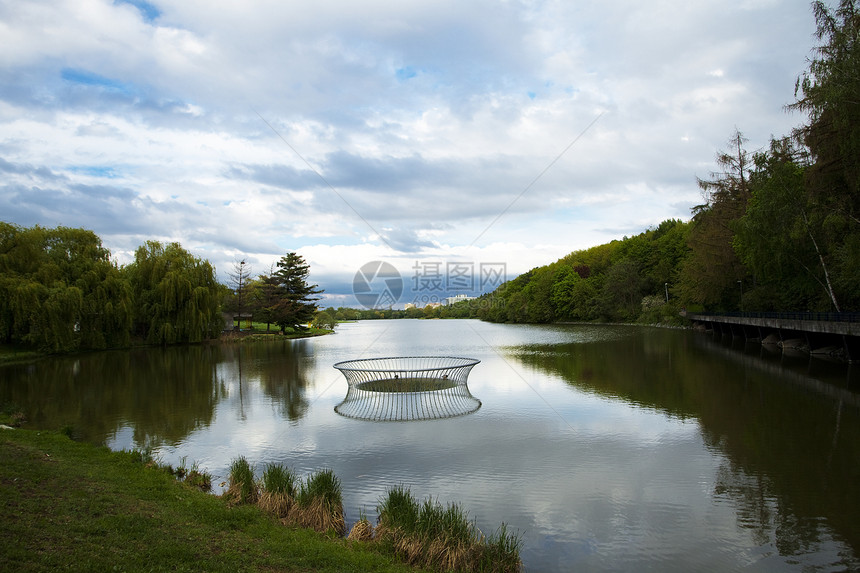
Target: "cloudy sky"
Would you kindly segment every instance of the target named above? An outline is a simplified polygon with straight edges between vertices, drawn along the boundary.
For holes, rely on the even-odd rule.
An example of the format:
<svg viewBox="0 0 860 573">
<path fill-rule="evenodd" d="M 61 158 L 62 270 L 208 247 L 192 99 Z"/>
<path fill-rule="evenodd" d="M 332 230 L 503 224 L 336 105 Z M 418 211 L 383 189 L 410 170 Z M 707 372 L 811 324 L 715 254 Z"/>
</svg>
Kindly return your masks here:
<svg viewBox="0 0 860 573">
<path fill-rule="evenodd" d="M 297 251 L 311 264 L 311 279 L 326 290 L 326 304 L 355 306 L 353 279 L 366 262 L 385 261 L 397 268 L 405 284 L 400 303 L 467 290 L 462 281 L 471 277 L 472 293 L 483 289 L 481 269 L 503 269 L 506 279 L 577 250 L 638 233 L 668 218 L 690 219 L 690 208 L 702 201 L 695 180 L 715 170 L 714 157 L 737 127 L 757 150 L 804 120 L 784 111 L 815 42 L 810 4 L 802 0 L 603 0 L 421 1 L 151 0 L 0 0 L 0 220 L 21 225 L 86 227 L 96 232 L 120 263 L 130 262 L 134 249 L 147 240 L 174 241 L 213 264 L 224 283 L 235 261 L 245 258 L 257 275 L 288 251 Z"/>
</svg>

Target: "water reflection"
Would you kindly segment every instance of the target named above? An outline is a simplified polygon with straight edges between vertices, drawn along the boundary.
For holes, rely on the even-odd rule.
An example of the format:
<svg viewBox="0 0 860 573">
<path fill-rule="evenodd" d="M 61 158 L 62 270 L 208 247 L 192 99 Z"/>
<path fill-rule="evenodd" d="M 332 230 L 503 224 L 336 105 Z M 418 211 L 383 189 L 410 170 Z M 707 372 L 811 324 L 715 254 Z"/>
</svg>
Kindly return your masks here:
<svg viewBox="0 0 860 573">
<path fill-rule="evenodd" d="M 0 401 L 23 406 L 27 417 L 35 427 L 56 428 L 71 427 L 75 438 L 101 444 L 122 423 L 134 426 L 134 440 L 140 444 L 174 443 L 197 428 L 211 423 L 215 404 L 222 398 L 223 387 L 215 383 L 215 365 L 220 358 L 220 349 L 215 346 L 197 346 L 192 348 L 168 349 L 158 352 L 143 350 L 93 353 L 77 357 L 44 360 L 32 365 L 6 367 L 3 372 L 5 381 L 0 388 Z"/>
<path fill-rule="evenodd" d="M 313 359 L 306 340 L 285 341 L 277 342 L 235 344 L 222 346 L 223 358 L 218 367 L 219 375 L 222 379 L 231 381 L 239 403 L 237 407 L 241 419 L 246 420 L 246 395 L 250 388 L 259 389 L 276 406 L 280 416 L 295 423 L 306 415 L 308 407 L 306 389 L 310 383 L 310 373 L 313 368 Z"/>
<path fill-rule="evenodd" d="M 860 494 L 857 487 L 857 461 L 860 457 L 860 399 L 855 391 L 813 378 L 792 366 L 746 354 L 747 348 L 734 349 L 702 335 L 680 337 L 663 331 L 645 329 L 640 335 L 602 344 L 530 345 L 511 348 L 509 353 L 525 364 L 557 374 L 578 390 L 660 411 L 680 419 L 697 419 L 707 445 L 725 456 L 715 475 L 713 497 L 728 500 L 737 508 L 737 526 L 750 532 L 758 545 L 772 544 L 780 556 L 810 555 L 830 542 L 834 535 L 846 541 L 860 553 L 860 521 L 857 514 L 844 508 L 860 508 Z M 858 566 L 858 561 L 845 556 L 839 567 Z M 724 360 L 714 360 L 714 353 L 726 355 Z"/>
<path fill-rule="evenodd" d="M 343 401 L 334 408 L 339 415 L 351 418 L 370 421 L 410 421 L 446 419 L 475 413 L 481 406 L 481 402 L 470 393 L 467 385 L 463 384 L 435 390 L 416 392 L 396 392 L 368 390 L 358 386 L 349 386 L 347 394 Z"/>
<path fill-rule="evenodd" d="M 299 341 L 110 352 L 44 360 L 32 365 L 0 367 L 0 404 L 16 403 L 37 428 L 73 427 L 77 437 L 119 449 L 154 444 L 165 462 L 196 461 L 222 482 L 234 457 L 244 454 L 260 473 L 267 463 L 284 463 L 302 475 L 330 466 L 343 482 L 347 519 L 374 518 L 374 507 L 387 488 L 402 482 L 416 494 L 464 504 L 483 531 L 491 532 L 502 521 L 524 534 L 523 556 L 528 571 L 736 571 L 860 570 L 860 509 L 856 485 L 860 472 L 860 408 L 856 369 L 768 353 L 761 348 L 723 342 L 689 332 L 626 327 L 497 325 L 472 321 L 379 321 L 343 324 L 336 335 Z M 469 389 L 482 399 L 482 407 L 472 415 L 404 424 L 374 423 L 339 416 L 334 410 L 348 392 L 343 376 L 331 367 L 341 360 L 370 353 L 377 355 L 466 354 L 482 361 L 469 378 Z"/>
<path fill-rule="evenodd" d="M 284 341 L 284 344 L 201 345 L 196 346 L 94 353 L 71 358 L 46 359 L 34 364 L 10 366 L 3 368 L 4 383 L 0 387 L 0 403 L 21 407 L 33 426 L 57 429 L 69 426 L 76 439 L 103 445 L 121 428 L 133 429 L 132 441 L 139 447 L 173 445 L 182 442 L 193 432 L 207 427 L 212 423 L 217 405 L 224 400 L 235 401 L 237 416 L 246 420 L 248 404 L 259 389 L 285 420 L 297 421 L 306 414 L 308 407 L 305 392 L 313 362 L 304 341 Z"/>
</svg>

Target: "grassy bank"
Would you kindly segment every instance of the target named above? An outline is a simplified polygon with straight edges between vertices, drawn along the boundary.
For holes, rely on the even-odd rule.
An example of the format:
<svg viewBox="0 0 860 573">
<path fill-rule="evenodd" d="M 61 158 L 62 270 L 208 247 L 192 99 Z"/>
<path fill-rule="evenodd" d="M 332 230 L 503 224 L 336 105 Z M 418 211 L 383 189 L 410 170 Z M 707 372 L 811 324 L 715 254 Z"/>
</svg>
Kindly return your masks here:
<svg viewBox="0 0 860 573">
<path fill-rule="evenodd" d="M 140 456 L 76 442 L 59 433 L 18 429 L 0 429 L 0 571 L 51 571 L 59 569 L 102 571 L 359 571 L 402 572 L 415 571 L 366 545 L 284 525 L 255 506 L 230 504 L 215 496 L 198 491 L 159 468 L 147 466 Z"/>
<path fill-rule="evenodd" d="M 261 325 L 254 323 L 254 329 L 244 329 L 240 331 L 226 332 L 222 335 L 221 340 L 226 341 L 257 341 L 305 338 L 325 335 L 333 333 L 335 330 L 313 327 L 302 329 L 287 328 L 283 334 L 277 329 L 266 330 L 265 325 Z"/>
<path fill-rule="evenodd" d="M 214 339 L 205 343 L 210 343 L 219 341 L 230 342 L 240 341 L 244 342 L 271 341 L 304 338 L 327 335 L 333 333 L 333 330 L 312 327 L 305 329 L 287 329 L 283 335 L 279 330 L 266 331 L 264 324 L 262 329 L 255 329 L 251 331 L 243 331 L 239 333 L 226 332 L 218 339 Z M 55 355 L 36 348 L 0 344 L 0 365 L 27 362 L 33 362 L 39 359 Z M 132 342 L 132 347 L 138 348 L 150 346 L 139 339 Z"/>
<path fill-rule="evenodd" d="M 31 349 L 8 345 L 0 345 L 0 365 L 19 362 L 27 362 L 36 360 L 44 355 L 43 354 Z"/>
</svg>

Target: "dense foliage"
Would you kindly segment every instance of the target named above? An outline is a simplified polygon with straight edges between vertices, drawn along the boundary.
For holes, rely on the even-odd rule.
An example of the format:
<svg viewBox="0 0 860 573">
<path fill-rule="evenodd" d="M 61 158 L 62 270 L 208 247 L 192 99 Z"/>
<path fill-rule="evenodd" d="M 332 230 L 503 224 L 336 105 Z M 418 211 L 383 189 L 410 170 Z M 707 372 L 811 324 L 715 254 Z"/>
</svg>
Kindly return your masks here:
<svg viewBox="0 0 860 573">
<path fill-rule="evenodd" d="M 472 304 L 477 317 L 492 321 L 513 322 L 588 321 L 601 320 L 627 322 L 646 317 L 655 322 L 665 320 L 667 316 L 678 315 L 676 301 L 668 293 L 675 288 L 681 263 L 689 253 L 687 241 L 691 224 L 669 219 L 658 226 L 639 235 L 570 254 L 555 263 L 534 269 L 502 285 L 493 293 Z"/>
<path fill-rule="evenodd" d="M 493 321 L 544 322 L 563 320 L 593 320 L 661 322 L 677 319 L 677 311 L 684 307 L 729 311 L 860 311 L 860 72 L 860 11 L 857 0 L 843 0 L 833 10 L 821 1 L 813 4 L 820 44 L 805 73 L 798 80 L 795 103 L 787 107 L 807 113 L 809 121 L 788 137 L 773 139 L 768 148 L 750 154 L 744 147 L 746 141 L 739 131 L 731 137 L 727 150 L 717 153 L 718 172 L 698 182 L 705 202 L 693 209 L 691 222 L 668 221 L 638 236 L 576 252 L 552 264 L 532 270 L 503 285 L 476 306 L 473 315 Z"/>
<path fill-rule="evenodd" d="M 133 315 L 132 291 L 128 282 L 118 267 L 111 263 L 108 250 L 102 247 L 100 239 L 90 231 L 60 227 L 51 230 L 37 227 L 27 229 L 0 222 L 0 342 L 14 342 L 35 346 L 51 352 L 71 351 L 83 348 L 104 348 L 128 344 Z"/>
<path fill-rule="evenodd" d="M 32 346 L 48 352 L 63 352 L 129 346 L 133 333 L 152 343 L 168 344 L 200 341 L 217 335 L 221 328 L 219 300 L 222 287 L 215 280 L 214 270 L 209 263 L 195 258 L 175 243 L 164 246 L 156 242 L 149 242 L 138 249 L 134 263 L 122 268 L 110 261 L 110 253 L 92 231 L 62 227 L 47 229 L 38 226 L 26 228 L 0 222 L 0 343 Z"/>
<path fill-rule="evenodd" d="M 12 344 L 52 353 L 126 347 L 134 340 L 159 345 L 200 342 L 218 337 L 225 326 L 224 312 L 278 325 L 282 332 L 288 328 L 302 328 L 316 318 L 317 285 L 308 285 L 309 265 L 297 253 L 289 253 L 280 259 L 269 275 L 261 275 L 256 281 L 250 280 L 250 268 L 242 261 L 237 263 L 232 274 L 233 289 L 217 283 L 214 266 L 182 248 L 180 244 L 148 241 L 136 250 L 134 262 L 122 267 L 111 261 L 110 253 L 92 231 L 62 227 L 47 229 L 38 226 L 26 228 L 0 221 L 0 344 Z M 337 321 L 325 314 L 324 323 L 331 327 Z"/>
<path fill-rule="evenodd" d="M 289 252 L 279 260 L 268 275 L 260 275 L 256 281 L 250 283 L 251 297 L 249 305 L 253 312 L 255 321 L 278 325 L 282 333 L 288 328 L 304 328 L 313 321 L 317 312 L 316 295 L 321 293 L 317 285 L 308 284 L 310 268 L 303 257 L 294 252 Z"/>
<path fill-rule="evenodd" d="M 133 289 L 136 303 L 136 331 L 150 343 L 163 344 L 172 344 L 180 342 L 197 342 L 217 336 L 222 329 L 219 294 L 221 287 L 216 281 L 214 269 L 209 262 L 193 256 L 176 243 L 164 245 L 155 241 L 148 241 L 135 252 L 135 261 L 124 270 Z"/>
</svg>

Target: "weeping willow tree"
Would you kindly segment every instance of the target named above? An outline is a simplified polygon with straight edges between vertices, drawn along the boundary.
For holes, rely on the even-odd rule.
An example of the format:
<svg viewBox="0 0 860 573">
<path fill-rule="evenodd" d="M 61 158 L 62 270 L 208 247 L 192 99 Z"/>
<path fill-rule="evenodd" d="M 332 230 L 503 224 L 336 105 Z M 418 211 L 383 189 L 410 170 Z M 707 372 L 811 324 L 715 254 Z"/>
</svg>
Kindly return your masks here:
<svg viewBox="0 0 860 573">
<path fill-rule="evenodd" d="M 37 226 L 28 229 L 0 221 L 0 341 L 6 343 L 29 344 L 51 352 L 66 352 L 81 349 L 98 349 L 128 345 L 133 312 L 131 289 L 116 265 L 110 261 L 110 253 L 92 231 L 62 227 L 48 229 Z"/>
<path fill-rule="evenodd" d="M 163 244 L 156 241 L 148 241 L 136 251 L 134 262 L 126 267 L 126 274 L 132 286 L 136 302 L 135 332 L 154 344 L 169 344 L 200 341 L 216 337 L 222 328 L 220 309 L 221 285 L 216 281 L 214 269 L 209 262 L 193 256 L 176 243 Z"/>
</svg>

